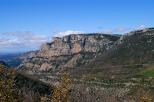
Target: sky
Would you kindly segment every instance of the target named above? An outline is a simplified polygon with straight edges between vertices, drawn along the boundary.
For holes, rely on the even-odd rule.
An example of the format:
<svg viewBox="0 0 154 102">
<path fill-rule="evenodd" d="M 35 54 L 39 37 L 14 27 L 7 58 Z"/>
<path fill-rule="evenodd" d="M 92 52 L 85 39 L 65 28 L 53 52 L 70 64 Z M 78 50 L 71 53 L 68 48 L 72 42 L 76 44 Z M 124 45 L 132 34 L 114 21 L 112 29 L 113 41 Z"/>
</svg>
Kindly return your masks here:
<svg viewBox="0 0 154 102">
<path fill-rule="evenodd" d="M 84 32 L 84 33 L 95 32 L 109 33 L 113 34 L 118 33 L 122 34 L 128 32 L 132 30 L 150 27 L 154 27 L 154 0 L 0 0 L 0 53 L 23 52 L 39 49 L 40 45 L 46 42 L 50 42 L 53 36 L 63 36 L 69 34 L 74 34 Z"/>
</svg>

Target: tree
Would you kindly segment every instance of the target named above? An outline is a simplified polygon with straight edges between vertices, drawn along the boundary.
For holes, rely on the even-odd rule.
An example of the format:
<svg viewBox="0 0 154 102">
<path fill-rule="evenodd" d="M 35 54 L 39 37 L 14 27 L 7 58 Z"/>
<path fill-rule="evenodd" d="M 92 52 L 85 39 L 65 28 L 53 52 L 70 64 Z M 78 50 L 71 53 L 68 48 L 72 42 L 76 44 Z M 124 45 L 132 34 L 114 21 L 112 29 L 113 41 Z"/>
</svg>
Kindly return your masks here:
<svg viewBox="0 0 154 102">
<path fill-rule="evenodd" d="M 3 65 L 0 65 L 0 102 L 17 102 L 17 99 L 14 92 L 15 92 L 15 87 L 14 74 L 14 70 L 11 70 L 5 69 Z"/>
<path fill-rule="evenodd" d="M 72 81 L 71 80 L 69 74 L 65 73 L 62 75 L 62 76 L 60 81 L 58 85 L 55 86 L 53 91 L 52 98 L 52 102 L 68 102 L 69 101 L 69 97 L 71 84 Z"/>
</svg>

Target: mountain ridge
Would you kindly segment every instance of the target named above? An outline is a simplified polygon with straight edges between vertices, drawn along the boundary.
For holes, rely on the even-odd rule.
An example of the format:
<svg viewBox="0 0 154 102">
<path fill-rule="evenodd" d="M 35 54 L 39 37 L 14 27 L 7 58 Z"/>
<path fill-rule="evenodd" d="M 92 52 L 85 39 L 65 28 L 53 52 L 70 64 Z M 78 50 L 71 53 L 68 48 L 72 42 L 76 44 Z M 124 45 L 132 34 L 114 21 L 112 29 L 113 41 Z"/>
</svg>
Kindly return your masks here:
<svg viewBox="0 0 154 102">
<path fill-rule="evenodd" d="M 110 66 L 114 65 L 133 64 L 142 64 L 144 60 L 145 61 L 149 61 L 151 60 L 145 58 L 147 55 L 152 59 L 153 54 L 151 50 L 154 46 L 152 42 L 153 42 L 154 28 L 145 28 L 147 29 L 131 31 L 130 33 L 126 33 L 125 35 L 117 35 L 101 34 L 97 33 L 84 35 L 86 34 L 84 34 L 68 35 L 61 38 L 57 37 L 55 37 L 51 43 L 49 43 L 43 44 L 40 50 L 31 53 L 31 57 L 25 59 L 23 63 L 19 67 L 19 68 L 30 71 L 35 72 L 48 71 L 46 72 L 54 71 L 58 72 L 64 69 L 71 68 L 82 67 L 80 68 L 85 69 L 91 67 L 95 68 L 96 67 L 109 65 Z M 142 63 L 138 63 L 139 60 L 143 60 Z M 149 49 L 151 52 L 148 54 Z M 138 53 L 134 52 L 138 50 Z"/>
<path fill-rule="evenodd" d="M 59 81 L 61 77 L 59 77 L 65 73 L 68 73 L 73 82 L 73 86 L 72 91 L 74 93 L 72 97 L 77 97 L 79 92 L 81 92 L 82 97 L 86 96 L 90 96 L 89 100 L 93 97 L 100 96 L 100 101 L 104 101 L 108 95 L 110 101 L 112 94 L 118 100 L 117 102 L 126 100 L 130 101 L 134 100 L 134 102 L 141 100 L 141 97 L 146 95 L 141 91 L 149 92 L 148 94 L 153 98 L 154 80 L 154 29 L 144 29 L 142 30 L 134 31 L 126 34 L 119 37 L 114 37 L 110 35 L 110 37 L 117 40 L 112 40 L 108 38 L 103 36 L 103 39 L 95 39 L 95 37 L 92 37 L 93 40 L 88 40 L 89 45 L 86 43 L 90 49 L 90 50 L 81 50 L 77 49 L 78 53 L 71 53 L 70 54 L 71 50 L 63 52 L 65 48 L 71 49 L 72 47 L 65 46 L 60 50 L 59 49 L 63 44 L 66 45 L 72 44 L 73 46 L 75 43 L 79 45 L 79 41 L 74 43 L 70 43 L 70 40 L 65 40 L 69 42 L 63 42 L 63 38 L 58 39 L 58 44 L 57 48 L 58 49 L 53 50 L 49 47 L 57 44 L 57 40 L 55 44 L 55 42 L 48 43 L 46 47 L 31 54 L 24 60 L 23 64 L 19 67 L 19 71 L 20 71 L 29 76 L 36 77 L 42 82 L 55 85 Z M 56 53 L 57 56 L 53 56 L 55 53 L 52 52 L 57 51 L 61 51 L 63 53 Z M 100 50 L 91 50 L 96 48 L 99 46 L 101 46 Z M 49 56 L 43 53 L 45 51 L 49 51 Z M 98 43 L 97 42 L 104 41 L 104 38 L 108 42 Z M 117 94 L 119 93 L 121 94 L 118 97 Z M 110 45 L 107 47 L 103 45 Z M 90 95 L 92 91 L 93 95 Z M 97 51 L 93 53 L 92 51 Z M 113 89 L 112 91 L 108 89 Z M 96 45 L 93 43 L 97 43 Z M 75 100 L 79 100 L 79 98 Z M 131 98 L 134 97 L 134 99 Z M 99 35 L 94 35 L 97 36 Z"/>
<path fill-rule="evenodd" d="M 98 53 L 102 51 L 104 51 L 110 48 L 113 44 L 116 41 L 121 37 L 116 35 L 100 34 L 96 33 L 94 34 L 87 34 L 71 35 L 65 36 L 61 38 L 56 37 L 51 43 L 47 43 L 42 45 L 40 50 L 32 53 L 31 57 L 24 60 L 24 64 L 20 65 L 19 67 L 23 69 L 24 67 L 39 70 L 37 69 L 44 71 L 48 71 L 52 69 L 57 69 L 63 67 L 63 66 L 68 67 L 74 67 L 81 64 L 89 63 L 89 61 L 93 59 L 96 55 Z M 37 64 L 34 64 L 35 63 Z"/>
</svg>

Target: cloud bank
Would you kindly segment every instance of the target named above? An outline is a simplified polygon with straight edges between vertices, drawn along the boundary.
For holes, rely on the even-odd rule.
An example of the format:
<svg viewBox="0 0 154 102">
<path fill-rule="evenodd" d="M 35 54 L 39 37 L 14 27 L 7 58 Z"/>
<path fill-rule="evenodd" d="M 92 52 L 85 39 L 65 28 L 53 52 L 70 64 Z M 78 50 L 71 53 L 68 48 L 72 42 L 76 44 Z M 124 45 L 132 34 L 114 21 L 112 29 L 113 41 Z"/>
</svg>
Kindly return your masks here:
<svg viewBox="0 0 154 102">
<path fill-rule="evenodd" d="M 80 34 L 85 32 L 79 31 L 67 30 L 69 31 L 61 32 L 60 32 L 54 35 L 54 37 L 61 37 L 72 34 Z"/>
<path fill-rule="evenodd" d="M 51 38 L 46 35 L 35 34 L 31 32 L 27 31 L 24 32 L 10 32 L 0 33 L 0 53 L 9 52 L 21 52 L 26 51 L 37 50 L 43 43 L 48 42 L 49 42 L 50 39 L 48 38 Z M 71 34 L 79 34 L 84 32 L 78 31 L 69 30 L 65 32 L 60 32 L 52 36 L 55 37 L 61 37 Z"/>
<path fill-rule="evenodd" d="M 38 49 L 41 44 L 46 42 L 49 41 L 48 37 L 43 35 L 35 34 L 31 32 L 7 32 L 3 33 L 0 33 L 0 52 L 16 52 L 27 51 L 31 50 Z"/>
<path fill-rule="evenodd" d="M 110 29 L 103 29 L 99 32 L 101 33 L 110 34 L 124 34 L 134 30 L 139 30 L 147 28 L 146 27 L 146 26 L 142 24 L 143 25 L 141 25 L 134 27 L 120 27 L 113 29 L 108 28 Z"/>
</svg>

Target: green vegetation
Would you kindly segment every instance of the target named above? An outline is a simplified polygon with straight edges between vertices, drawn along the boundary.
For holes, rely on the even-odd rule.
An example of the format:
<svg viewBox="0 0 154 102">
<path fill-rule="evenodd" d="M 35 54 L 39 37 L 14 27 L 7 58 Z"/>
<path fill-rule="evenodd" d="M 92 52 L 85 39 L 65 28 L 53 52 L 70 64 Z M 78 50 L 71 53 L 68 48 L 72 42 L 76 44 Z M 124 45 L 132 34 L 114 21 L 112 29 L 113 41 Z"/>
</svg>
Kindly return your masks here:
<svg viewBox="0 0 154 102">
<path fill-rule="evenodd" d="M 143 75 L 145 77 L 154 77 L 154 69 L 149 69 L 151 70 L 146 70 L 142 72 L 141 71 L 141 75 Z"/>
</svg>

